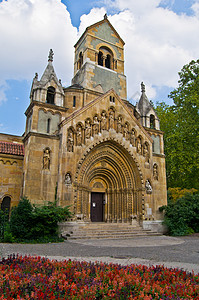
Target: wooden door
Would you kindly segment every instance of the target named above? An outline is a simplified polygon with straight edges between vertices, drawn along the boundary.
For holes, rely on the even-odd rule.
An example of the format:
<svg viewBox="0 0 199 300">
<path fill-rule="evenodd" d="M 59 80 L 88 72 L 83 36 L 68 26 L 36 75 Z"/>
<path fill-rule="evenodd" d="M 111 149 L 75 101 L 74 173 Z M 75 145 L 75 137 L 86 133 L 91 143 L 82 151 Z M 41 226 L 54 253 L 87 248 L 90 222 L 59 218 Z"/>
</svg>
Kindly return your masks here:
<svg viewBox="0 0 199 300">
<path fill-rule="evenodd" d="M 94 222 L 103 222 L 104 204 L 104 193 L 91 192 L 91 221 Z"/>
</svg>

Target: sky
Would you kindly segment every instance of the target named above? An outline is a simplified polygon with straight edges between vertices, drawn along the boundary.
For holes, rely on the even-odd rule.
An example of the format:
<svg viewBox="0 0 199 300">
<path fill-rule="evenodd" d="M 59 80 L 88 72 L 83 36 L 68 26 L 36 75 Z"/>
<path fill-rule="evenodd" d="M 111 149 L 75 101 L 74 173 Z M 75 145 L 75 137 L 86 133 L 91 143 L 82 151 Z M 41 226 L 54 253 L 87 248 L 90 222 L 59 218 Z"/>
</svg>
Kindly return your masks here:
<svg viewBox="0 0 199 300">
<path fill-rule="evenodd" d="M 128 100 L 134 105 L 140 98 L 140 82 L 144 82 L 146 86 L 146 95 L 155 103 L 164 101 L 171 106 L 173 100 L 168 98 L 168 94 L 177 87 L 179 78 L 178 73 L 184 65 L 193 60 L 198 59 L 199 49 L 198 35 L 199 31 L 199 0 L 61 0 L 0 0 L 0 128 L 0 132 L 15 135 L 22 135 L 25 129 L 25 117 L 24 113 L 30 102 L 29 98 L 32 80 L 36 72 L 41 77 L 47 65 L 49 49 L 53 48 L 54 56 L 53 63 L 57 77 L 61 79 L 64 87 L 70 86 L 73 73 L 74 45 L 87 26 L 103 19 L 106 12 L 109 20 L 125 42 L 125 74 L 127 78 L 127 88 Z"/>
</svg>

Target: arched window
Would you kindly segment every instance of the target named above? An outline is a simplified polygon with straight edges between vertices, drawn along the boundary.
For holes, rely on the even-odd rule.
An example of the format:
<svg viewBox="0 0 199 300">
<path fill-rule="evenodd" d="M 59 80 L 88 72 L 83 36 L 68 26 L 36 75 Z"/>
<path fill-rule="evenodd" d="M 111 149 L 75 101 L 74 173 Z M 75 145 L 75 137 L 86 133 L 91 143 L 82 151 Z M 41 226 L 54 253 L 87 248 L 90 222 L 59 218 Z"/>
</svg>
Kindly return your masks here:
<svg viewBox="0 0 199 300">
<path fill-rule="evenodd" d="M 98 55 L 98 65 L 104 66 L 103 65 L 103 53 L 100 51 Z"/>
<path fill-rule="evenodd" d="M 50 128 L 51 120 L 52 119 L 48 118 L 47 123 L 47 133 L 50 133 Z"/>
<path fill-rule="evenodd" d="M 155 116 L 151 114 L 150 117 L 150 128 L 155 129 Z"/>
<path fill-rule="evenodd" d="M 5 196 L 7 197 L 4 197 L 2 202 L 1 205 L 1 209 L 3 212 L 7 212 L 9 214 L 10 211 L 11 199 L 9 196 Z"/>
<path fill-rule="evenodd" d="M 111 67 L 111 56 L 108 54 L 105 60 L 105 67 L 110 69 Z"/>
<path fill-rule="evenodd" d="M 47 93 L 46 102 L 50 104 L 54 104 L 55 96 L 55 88 L 51 86 L 49 88 L 48 86 Z"/>
<path fill-rule="evenodd" d="M 113 65 L 114 59 L 113 54 L 111 50 L 107 47 L 106 46 L 102 46 L 99 50 L 98 57 L 98 65 L 100 65 L 109 69 L 114 69 L 114 63 Z"/>
<path fill-rule="evenodd" d="M 73 107 L 76 107 L 76 96 L 73 96 Z"/>
</svg>

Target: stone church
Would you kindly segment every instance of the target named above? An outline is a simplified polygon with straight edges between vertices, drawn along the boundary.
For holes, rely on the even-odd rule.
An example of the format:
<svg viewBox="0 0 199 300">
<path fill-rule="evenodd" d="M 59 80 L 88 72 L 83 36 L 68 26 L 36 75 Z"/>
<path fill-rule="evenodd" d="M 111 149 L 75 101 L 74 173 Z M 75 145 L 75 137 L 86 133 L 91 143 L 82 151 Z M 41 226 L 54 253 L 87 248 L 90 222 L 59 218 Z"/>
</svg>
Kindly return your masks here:
<svg viewBox="0 0 199 300">
<path fill-rule="evenodd" d="M 10 208 L 18 203 L 21 196 L 27 196 L 31 202 L 39 205 L 57 199 L 59 205 L 64 206 L 69 205 L 74 217 L 74 222 L 96 222 L 127 223 L 138 222 L 144 228 L 155 228 L 159 230 L 161 223 L 161 216 L 159 212 L 159 207 L 166 204 L 166 185 L 165 162 L 163 135 L 156 112 L 146 96 L 144 83 L 141 83 L 141 97 L 136 106 L 127 101 L 126 84 L 126 77 L 124 73 L 124 42 L 105 15 L 103 20 L 87 27 L 85 31 L 75 45 L 74 74 L 71 85 L 65 88 L 57 77 L 53 65 L 53 50 L 49 52 L 47 67 L 39 80 L 37 72 L 34 77 L 30 94 L 30 104 L 25 113 L 26 117 L 26 127 L 23 136 L 0 134 L 0 201 L 2 209 Z"/>
</svg>

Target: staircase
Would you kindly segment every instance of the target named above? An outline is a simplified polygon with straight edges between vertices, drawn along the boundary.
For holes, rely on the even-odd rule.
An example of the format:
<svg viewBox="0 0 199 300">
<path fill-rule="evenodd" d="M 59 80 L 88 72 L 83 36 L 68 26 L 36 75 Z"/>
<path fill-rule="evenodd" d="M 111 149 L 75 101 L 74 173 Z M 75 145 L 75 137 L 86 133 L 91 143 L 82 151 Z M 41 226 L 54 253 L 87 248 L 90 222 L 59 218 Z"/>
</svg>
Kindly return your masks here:
<svg viewBox="0 0 199 300">
<path fill-rule="evenodd" d="M 159 236 L 162 234 L 149 230 L 145 230 L 138 224 L 137 223 L 133 225 L 128 224 L 124 223 L 101 223 L 97 222 L 95 223 L 91 223 L 79 225 L 78 227 L 62 232 L 62 237 L 69 240 L 80 239 L 128 239 L 138 237 L 155 236 Z"/>
</svg>

